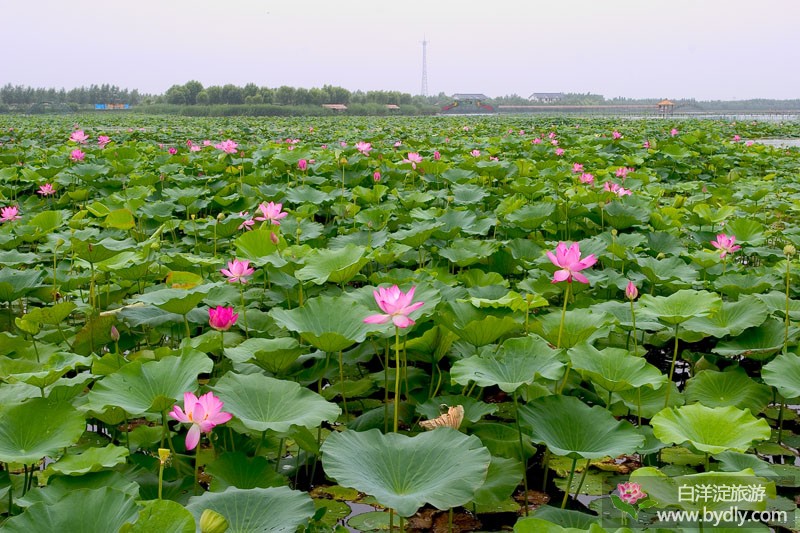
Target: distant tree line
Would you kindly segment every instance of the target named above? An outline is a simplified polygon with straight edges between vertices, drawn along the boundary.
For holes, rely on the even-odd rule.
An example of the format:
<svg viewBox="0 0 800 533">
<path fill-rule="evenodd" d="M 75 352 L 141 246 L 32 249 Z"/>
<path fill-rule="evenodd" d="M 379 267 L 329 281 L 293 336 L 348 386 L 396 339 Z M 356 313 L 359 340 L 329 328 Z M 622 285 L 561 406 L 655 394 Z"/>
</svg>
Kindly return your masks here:
<svg viewBox="0 0 800 533">
<path fill-rule="evenodd" d="M 135 105 L 140 104 L 143 98 L 136 89 L 130 90 L 107 84 L 74 88 L 69 90 L 50 88 L 36 88 L 18 85 L 14 86 L 9 83 L 0 88 L 0 104 L 15 105 L 27 105 L 41 103 L 89 105 L 101 103 L 117 103 Z"/>
</svg>

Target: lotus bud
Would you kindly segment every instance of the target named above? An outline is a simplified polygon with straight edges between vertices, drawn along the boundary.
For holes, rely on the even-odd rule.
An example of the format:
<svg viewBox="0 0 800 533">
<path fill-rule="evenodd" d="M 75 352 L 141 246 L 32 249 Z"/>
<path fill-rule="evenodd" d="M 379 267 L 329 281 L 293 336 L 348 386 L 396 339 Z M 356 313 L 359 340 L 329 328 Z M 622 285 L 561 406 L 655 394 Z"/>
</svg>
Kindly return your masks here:
<svg viewBox="0 0 800 533">
<path fill-rule="evenodd" d="M 111 326 L 110 336 L 112 340 L 112 341 L 117 342 L 120 340 L 120 334 L 118 330 L 115 326 Z"/>
<path fill-rule="evenodd" d="M 273 232 L 271 232 L 270 235 L 270 239 L 273 244 L 278 245 L 279 243 L 279 239 L 277 235 Z"/>
<path fill-rule="evenodd" d="M 218 221 L 222 221 L 225 217 L 225 214 L 223 213 L 219 213 L 216 218 Z"/>
<path fill-rule="evenodd" d="M 784 254 L 788 257 L 793 257 L 797 252 L 795 245 L 789 244 L 785 246 L 783 250 Z"/>
<path fill-rule="evenodd" d="M 200 529 L 201 533 L 224 533 L 228 529 L 229 525 L 225 517 L 219 513 L 210 509 L 205 509 L 201 515 L 200 520 Z"/>
<path fill-rule="evenodd" d="M 638 296 L 638 289 L 635 284 L 630 280 L 625 290 L 626 297 L 631 301 L 635 300 Z"/>
<path fill-rule="evenodd" d="M 340 157 L 339 164 L 343 166 L 347 164 L 347 159 L 346 157 L 342 157 L 341 159 Z"/>
</svg>

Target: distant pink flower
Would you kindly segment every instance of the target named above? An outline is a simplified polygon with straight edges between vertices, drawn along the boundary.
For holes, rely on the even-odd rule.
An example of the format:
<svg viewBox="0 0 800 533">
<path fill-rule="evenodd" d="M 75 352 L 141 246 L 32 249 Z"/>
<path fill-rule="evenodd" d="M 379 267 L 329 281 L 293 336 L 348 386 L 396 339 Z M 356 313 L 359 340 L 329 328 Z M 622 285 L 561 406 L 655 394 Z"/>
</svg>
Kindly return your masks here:
<svg viewBox="0 0 800 533">
<path fill-rule="evenodd" d="M 255 217 L 254 220 L 264 222 L 269 221 L 275 225 L 280 225 L 279 220 L 284 218 L 289 214 L 282 211 L 282 203 L 275 203 L 271 201 L 268 204 L 262 203 L 257 208 L 262 212 L 262 216 Z"/>
<path fill-rule="evenodd" d="M 184 409 L 176 404 L 168 415 L 179 422 L 192 424 L 185 438 L 185 446 L 187 451 L 194 449 L 198 445 L 202 433 L 208 433 L 216 426 L 227 422 L 232 418 L 232 414 L 222 411 L 224 403 L 211 392 L 198 397 L 187 391 L 184 395 Z"/>
<path fill-rule="evenodd" d="M 43 196 L 47 196 L 54 195 L 56 191 L 55 190 L 52 184 L 48 183 L 44 183 L 46 184 L 40 186 L 37 192 L 39 194 Z"/>
<path fill-rule="evenodd" d="M 595 179 L 593 174 L 589 173 L 582 173 L 579 179 L 581 183 L 588 184 L 593 184 Z"/>
<path fill-rule="evenodd" d="M 519 130 L 518 133 L 520 136 L 525 135 L 525 131 L 523 130 Z"/>
<path fill-rule="evenodd" d="M 643 148 L 648 149 L 650 149 L 650 145 L 651 147 L 649 140 L 645 140 L 643 143 Z"/>
<path fill-rule="evenodd" d="M 401 141 L 396 141 L 393 146 L 396 147 L 400 147 L 402 145 Z"/>
<path fill-rule="evenodd" d="M 556 133 L 551 131 L 552 132 L 549 132 L 548 136 L 550 139 L 554 139 L 556 137 Z"/>
<path fill-rule="evenodd" d="M 490 156 L 489 159 L 491 161 L 499 161 L 499 158 L 494 156 Z"/>
<path fill-rule="evenodd" d="M 572 170 L 573 173 L 583 172 L 584 168 L 583 164 L 579 163 L 573 163 Z"/>
<path fill-rule="evenodd" d="M 306 171 L 308 167 L 308 163 L 306 159 L 300 159 L 297 164 L 299 170 L 302 171 Z"/>
<path fill-rule="evenodd" d="M 187 139 L 186 144 L 187 147 L 190 148 L 194 145 L 193 141 L 191 139 Z"/>
<path fill-rule="evenodd" d="M 538 137 L 535 137 L 531 142 L 531 144 L 533 144 L 537 145 L 542 143 L 542 139 Z"/>
<path fill-rule="evenodd" d="M 70 159 L 74 162 L 76 162 L 83 161 L 85 157 L 85 153 L 83 152 L 79 149 L 76 149 L 71 151 L 70 155 Z"/>
<path fill-rule="evenodd" d="M 370 151 L 373 149 L 371 145 L 371 143 L 367 142 L 359 141 L 361 142 L 357 142 L 355 146 L 357 150 L 361 153 L 366 156 L 368 156 Z"/>
<path fill-rule="evenodd" d="M 470 130 L 470 127 L 468 126 L 464 126 L 463 128 L 463 132 L 464 130 L 465 132 Z"/>
<path fill-rule="evenodd" d="M 755 141 L 749 140 L 745 142 L 745 146 L 748 147 L 753 146 L 754 142 Z"/>
<path fill-rule="evenodd" d="M 411 303 L 415 292 L 415 287 L 412 287 L 407 293 L 403 293 L 396 284 L 388 289 L 381 288 L 373 292 L 375 300 L 380 308 L 386 314 L 377 314 L 366 317 L 363 321 L 370 324 L 382 324 L 387 322 L 391 319 L 395 326 L 402 328 L 406 328 L 416 323 L 407 316 L 412 312 L 424 305 L 424 302 Z"/>
<path fill-rule="evenodd" d="M 735 244 L 736 238 L 734 235 L 718 234 L 716 240 L 712 240 L 711 243 L 714 247 L 721 251 L 720 258 L 724 258 L 729 253 L 733 253 L 739 250 L 741 246 Z"/>
<path fill-rule="evenodd" d="M 178 153 L 177 148 L 173 147 L 171 147 L 168 149 L 168 153 L 171 155 L 174 155 Z"/>
<path fill-rule="evenodd" d="M 621 197 L 628 195 L 632 195 L 632 191 L 626 189 L 615 183 L 611 182 L 604 182 L 604 190 L 607 191 L 612 192 L 616 194 Z"/>
<path fill-rule="evenodd" d="M 418 153 L 409 152 L 407 158 L 402 160 L 403 163 L 411 163 L 413 169 L 417 169 L 417 163 L 422 163 L 422 156 Z"/>
<path fill-rule="evenodd" d="M 373 174 L 373 179 L 376 183 L 380 181 L 381 179 L 381 174 L 379 171 L 375 171 Z"/>
<path fill-rule="evenodd" d="M 0 222 L 8 222 L 21 219 L 21 217 L 17 206 L 8 206 L 0 209 Z"/>
<path fill-rule="evenodd" d="M 111 141 L 109 137 L 104 135 L 100 135 L 99 137 L 98 135 L 98 145 L 101 149 L 106 147 L 105 146 Z"/>
<path fill-rule="evenodd" d="M 596 263 L 596 258 L 593 253 L 583 259 L 580 258 L 580 250 L 578 242 L 574 243 L 568 248 L 565 242 L 559 242 L 556 248 L 556 254 L 548 250 L 547 255 L 551 262 L 561 268 L 554 273 L 552 283 L 567 281 L 569 284 L 574 279 L 582 283 L 589 283 L 588 279 L 583 275 L 579 271 L 590 267 Z"/>
<path fill-rule="evenodd" d="M 476 149 L 473 149 L 470 153 L 471 156 L 476 157 L 480 157 L 481 153 L 480 150 Z"/>
<path fill-rule="evenodd" d="M 733 141 L 736 142 L 740 141 L 741 139 L 740 135 L 736 134 L 733 137 Z"/>
<path fill-rule="evenodd" d="M 229 139 L 215 145 L 215 149 L 216 148 L 230 154 L 236 153 L 238 145 L 239 144 Z"/>
<path fill-rule="evenodd" d="M 340 146 L 343 148 L 347 147 L 347 143 L 344 141 L 340 141 Z"/>
<path fill-rule="evenodd" d="M 210 327 L 218 331 L 227 331 L 235 324 L 238 318 L 238 314 L 234 313 L 233 307 L 226 307 L 218 306 L 215 308 L 209 308 L 209 323 Z"/>
<path fill-rule="evenodd" d="M 326 150 L 328 149 L 328 145 L 326 144 L 322 144 L 321 147 L 322 150 Z"/>
<path fill-rule="evenodd" d="M 199 145 L 193 145 L 188 149 L 192 152 L 198 152 L 202 150 L 202 147 Z"/>
<path fill-rule="evenodd" d="M 85 144 L 89 137 L 85 134 L 83 130 L 76 130 L 70 135 L 69 140 L 80 144 Z"/>
<path fill-rule="evenodd" d="M 550 141 L 551 145 L 556 146 L 560 145 L 559 144 L 559 141 L 556 139 L 554 139 Z"/>
<path fill-rule="evenodd" d="M 249 266 L 249 261 L 245 260 L 241 261 L 237 259 L 228 262 L 228 268 L 219 270 L 221 273 L 228 278 L 228 282 L 233 283 L 241 283 L 243 284 L 247 282 L 247 278 L 254 273 L 254 269 Z"/>
<path fill-rule="evenodd" d="M 209 140 L 204 140 L 202 144 L 204 145 L 202 146 L 211 146 L 212 144 L 213 143 Z"/>
<path fill-rule="evenodd" d="M 438 151 L 434 151 L 433 156 L 434 160 L 438 161 L 441 159 L 441 155 L 439 151 L 437 150 Z"/>
<path fill-rule="evenodd" d="M 670 131 L 670 135 L 674 137 L 675 136 L 679 134 L 679 133 L 678 129 L 674 128 L 673 127 Z"/>
<path fill-rule="evenodd" d="M 250 230 L 255 223 L 255 222 L 251 217 L 250 219 L 244 220 L 238 227 L 239 230 Z M 239 216 L 246 217 L 250 216 L 248 211 L 242 211 L 244 212 L 239 212 Z"/>
<path fill-rule="evenodd" d="M 563 148 L 557 148 L 555 151 L 555 155 L 558 156 L 562 156 L 565 152 Z"/>
<path fill-rule="evenodd" d="M 627 176 L 627 174 L 633 170 L 626 167 L 620 167 L 622 168 L 618 168 L 615 172 L 615 176 L 620 178 L 624 180 Z"/>
<path fill-rule="evenodd" d="M 633 505 L 638 501 L 647 497 L 647 494 L 642 491 L 640 484 L 633 482 L 626 482 L 628 483 L 618 484 L 617 489 L 618 490 L 620 499 L 627 504 Z"/>
<path fill-rule="evenodd" d="M 631 301 L 636 299 L 638 295 L 638 289 L 635 284 L 630 280 L 626 287 L 625 292 L 626 297 Z"/>
<path fill-rule="evenodd" d="M 614 139 L 618 139 L 622 138 L 622 134 L 616 130 L 615 129 L 612 133 L 612 138 Z"/>
</svg>

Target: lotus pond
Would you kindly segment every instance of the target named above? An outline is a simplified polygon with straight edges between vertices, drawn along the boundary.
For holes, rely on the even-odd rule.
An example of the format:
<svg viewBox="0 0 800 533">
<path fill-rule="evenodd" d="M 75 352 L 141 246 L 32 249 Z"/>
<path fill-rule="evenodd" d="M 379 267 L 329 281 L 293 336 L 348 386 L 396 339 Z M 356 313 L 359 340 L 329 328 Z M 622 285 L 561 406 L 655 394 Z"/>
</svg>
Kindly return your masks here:
<svg viewBox="0 0 800 533">
<path fill-rule="evenodd" d="M 153 532 L 336 531 L 616 531 L 634 527 L 675 531 L 740 529 L 738 510 L 752 531 L 799 529 L 800 368 L 799 339 L 800 150 L 752 142 L 763 138 L 800 138 L 800 124 L 505 117 L 466 118 L 221 120 L 94 115 L 78 117 L 2 117 L 0 129 L 0 518 L 5 531 Z"/>
</svg>

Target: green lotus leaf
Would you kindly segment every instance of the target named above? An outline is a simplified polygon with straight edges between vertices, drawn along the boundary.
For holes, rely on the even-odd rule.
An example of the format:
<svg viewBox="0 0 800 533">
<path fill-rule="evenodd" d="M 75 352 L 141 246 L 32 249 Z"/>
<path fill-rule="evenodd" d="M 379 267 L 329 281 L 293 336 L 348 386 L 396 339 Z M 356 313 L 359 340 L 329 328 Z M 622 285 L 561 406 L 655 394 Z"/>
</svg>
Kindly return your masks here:
<svg viewBox="0 0 800 533">
<path fill-rule="evenodd" d="M 84 357 L 73 353 L 61 352 L 55 352 L 45 362 L 41 363 L 27 359 L 12 359 L 0 356 L 0 379 L 10 383 L 23 382 L 41 388 L 47 387 L 69 372 L 73 371 L 77 367 L 88 367 L 92 365 L 93 357 Z"/>
<path fill-rule="evenodd" d="M 779 285 L 780 281 L 777 277 L 767 274 L 761 274 L 747 273 L 745 274 L 732 272 L 723 275 L 714 280 L 714 288 L 733 299 L 738 298 L 743 294 L 757 294 L 762 293 Z"/>
<path fill-rule="evenodd" d="M 606 533 L 607 530 L 599 526 L 599 517 L 576 511 L 543 505 L 535 510 L 529 517 L 519 519 L 514 526 L 514 533 Z"/>
<path fill-rule="evenodd" d="M 477 422 L 485 416 L 493 413 L 497 411 L 497 405 L 487 403 L 462 395 L 458 396 L 440 396 L 430 399 L 426 402 L 416 407 L 417 413 L 427 419 L 434 419 L 441 415 L 442 405 L 452 406 L 461 405 L 464 409 L 464 420 L 474 423 Z"/>
<path fill-rule="evenodd" d="M 532 231 L 540 228 L 543 223 L 550 219 L 555 210 L 555 204 L 548 202 L 538 202 L 533 204 L 529 204 L 509 214 L 505 219 L 512 225 L 527 230 Z"/>
<path fill-rule="evenodd" d="M 295 277 L 302 281 L 311 281 L 317 285 L 321 285 L 328 281 L 341 284 L 349 282 L 369 260 L 365 255 L 366 249 L 360 246 L 348 245 L 339 249 L 315 249 L 313 253 L 305 258 L 305 266 L 295 272 Z"/>
<path fill-rule="evenodd" d="M 765 419 L 757 419 L 748 411 L 731 406 L 725 407 L 709 407 L 699 404 L 693 404 L 675 408 L 666 408 L 653 417 L 651 421 L 655 436 L 663 442 L 678 444 L 689 443 L 700 451 L 715 454 L 730 450 L 744 452 L 756 441 L 769 439 L 771 434 L 770 426 Z"/>
<path fill-rule="evenodd" d="M 522 338 L 514 338 L 506 340 L 496 354 L 478 355 L 456 361 L 451 370 L 451 378 L 454 382 L 467 386 L 471 381 L 482 387 L 497 385 L 502 391 L 510 393 L 516 391 L 522 384 L 532 384 L 537 375 L 552 380 L 559 379 L 563 374 L 564 363 L 558 359 L 559 351 L 552 349 L 545 340 L 537 336 L 530 336 Z"/>
<path fill-rule="evenodd" d="M 655 318 L 666 324 L 672 325 L 681 324 L 695 317 L 704 317 L 715 313 L 721 306 L 721 300 L 718 295 L 705 291 L 687 290 L 678 291 L 666 297 L 660 296 L 643 295 L 639 301 L 641 313 L 647 316 Z"/>
<path fill-rule="evenodd" d="M 133 524 L 126 524 L 120 529 L 120 533 L 194 533 L 196 529 L 195 520 L 191 513 L 179 503 L 169 500 L 152 500 L 143 503 L 143 507 L 139 513 L 138 517 Z"/>
<path fill-rule="evenodd" d="M 215 285 L 213 284 L 205 284 L 188 289 L 170 288 L 160 289 L 136 296 L 136 300 L 144 303 L 153 305 L 167 312 L 181 315 L 185 315 L 193 309 L 205 298 L 208 293 Z"/>
<path fill-rule="evenodd" d="M 114 470 L 103 470 L 78 476 L 56 476 L 48 478 L 46 486 L 34 487 L 23 496 L 15 497 L 14 502 L 24 508 L 38 502 L 50 505 L 57 502 L 78 489 L 86 489 L 93 490 L 107 488 L 111 488 L 126 494 L 135 500 L 139 500 L 139 485 L 128 478 L 129 471 L 124 473 Z"/>
<path fill-rule="evenodd" d="M 109 172 L 111 168 L 107 166 L 88 163 L 82 163 L 72 168 L 72 173 L 87 181 L 92 181 L 101 176 Z"/>
<path fill-rule="evenodd" d="M 725 227 L 723 232 L 728 235 L 735 235 L 737 244 L 740 243 L 755 246 L 761 245 L 765 240 L 764 232 L 765 228 L 763 224 L 751 218 L 738 218 L 728 222 Z"/>
<path fill-rule="evenodd" d="M 454 240 L 450 246 L 439 250 L 440 255 L 460 267 L 465 267 L 476 263 L 491 256 L 500 246 L 500 242 L 481 240 L 460 238 Z"/>
<path fill-rule="evenodd" d="M 785 337 L 785 327 L 783 321 L 776 319 L 769 319 L 760 326 L 747 329 L 735 338 L 721 341 L 711 350 L 715 353 L 725 356 L 744 356 L 759 360 L 763 360 L 782 349 Z M 790 338 L 799 330 L 795 327 L 790 327 Z"/>
<path fill-rule="evenodd" d="M 779 355 L 769 363 L 762 368 L 761 374 L 764 382 L 771 386 L 776 388 L 783 398 L 788 399 L 800 397 L 800 356 L 786 352 Z"/>
<path fill-rule="evenodd" d="M 71 238 L 72 249 L 79 258 L 91 263 L 98 263 L 113 257 L 122 252 L 137 249 L 137 243 L 132 239 L 116 240 L 109 237 L 96 242 L 85 241 L 77 238 Z"/>
<path fill-rule="evenodd" d="M 247 429 L 260 432 L 270 430 L 277 432 L 286 432 L 294 425 L 312 428 L 319 426 L 322 421 L 335 421 L 341 412 L 337 405 L 326 401 L 316 393 L 294 382 L 276 379 L 259 374 L 242 375 L 229 372 L 222 377 L 212 389 L 225 404 L 225 410 L 236 416 Z"/>
<path fill-rule="evenodd" d="M 703 333 L 719 338 L 729 335 L 738 336 L 746 329 L 761 325 L 767 318 L 769 311 L 766 304 L 752 296 L 743 298 L 734 302 L 723 302 L 718 311 L 711 316 L 697 317 L 688 320 L 682 324 L 682 328 L 691 331 Z"/>
<path fill-rule="evenodd" d="M 61 302 L 49 307 L 40 307 L 34 308 L 24 315 L 23 319 L 49 325 L 58 325 L 66 319 L 72 312 L 77 307 L 75 303 L 71 302 Z"/>
<path fill-rule="evenodd" d="M 651 283 L 656 284 L 671 282 L 675 285 L 686 286 L 697 278 L 698 272 L 685 263 L 682 259 L 675 257 L 669 257 L 661 260 L 651 257 L 637 258 L 637 263 L 641 272 Z"/>
<path fill-rule="evenodd" d="M 479 309 L 468 302 L 456 301 L 450 303 L 443 313 L 439 317 L 444 325 L 463 340 L 475 346 L 483 346 L 491 343 L 520 327 L 519 323 L 510 315 L 501 311 L 488 311 Z"/>
<path fill-rule="evenodd" d="M 720 470 L 727 472 L 737 472 L 748 468 L 753 470 L 756 475 L 766 477 L 777 477 L 778 475 L 772 464 L 760 459 L 755 455 L 742 453 L 731 451 L 726 451 L 714 456 L 719 462 Z"/>
<path fill-rule="evenodd" d="M 373 327 L 363 322 L 364 318 L 376 313 L 342 296 L 336 297 L 322 296 L 307 300 L 303 307 L 287 310 L 275 308 L 270 312 L 277 324 L 291 331 L 299 333 L 304 340 L 318 349 L 327 352 L 337 352 L 346 348 L 357 342 L 363 342 L 369 332 L 373 331 Z"/>
<path fill-rule="evenodd" d="M 138 416 L 148 412 L 159 413 L 172 407 L 177 401 L 182 400 L 184 392 L 197 390 L 198 386 L 197 379 L 199 374 L 210 373 L 214 363 L 203 353 L 196 351 L 190 351 L 180 356 L 169 356 L 157 361 L 143 362 L 139 360 L 129 363 L 116 372 L 98 381 L 88 395 L 88 408 L 100 412 L 109 407 L 119 407 L 130 415 Z"/>
<path fill-rule="evenodd" d="M 204 510 L 209 509 L 222 515 L 228 522 L 226 533 L 244 533 L 257 532 L 294 533 L 298 527 L 312 517 L 315 511 L 311 498 L 305 493 L 284 487 L 241 489 L 230 487 L 221 493 L 209 492 L 190 498 L 186 508 L 194 517 L 198 524 Z"/>
<path fill-rule="evenodd" d="M 260 367 L 274 374 L 278 374 L 288 369 L 297 359 L 300 355 L 307 352 L 307 348 L 300 345 L 298 341 L 290 336 L 271 339 L 259 338 L 249 338 L 234 348 L 225 348 L 225 356 L 237 363 L 244 363 L 251 360 Z"/>
<path fill-rule="evenodd" d="M 704 370 L 698 373 L 687 381 L 685 392 L 687 403 L 697 402 L 708 407 L 718 407 L 733 406 L 740 409 L 749 409 L 753 415 L 757 415 L 765 408 L 772 398 L 772 393 L 769 387 L 755 382 L 741 367 L 720 372 L 709 370 Z"/>
<path fill-rule="evenodd" d="M 588 309 L 573 309 L 566 312 L 561 340 L 561 348 L 570 348 L 584 341 L 589 343 L 596 339 L 607 336 L 610 329 L 610 325 L 613 321 L 613 317 L 606 313 L 593 312 Z M 561 325 L 561 312 L 554 312 L 542 316 L 531 322 L 531 331 L 539 335 L 552 345 L 557 346 Z"/>
<path fill-rule="evenodd" d="M 492 456 L 486 478 L 483 484 L 476 490 L 472 501 L 481 506 L 496 504 L 511 496 L 518 486 L 522 479 L 522 463 L 517 459 L 498 457 Z"/>
<path fill-rule="evenodd" d="M 261 488 L 287 485 L 287 479 L 275 471 L 275 467 L 267 461 L 265 457 L 261 456 L 249 458 L 242 452 L 225 452 L 205 467 L 205 473 L 211 476 L 210 491 L 215 492 L 221 492 L 231 486 L 242 489 Z"/>
<path fill-rule="evenodd" d="M 237 251 L 237 256 L 243 259 L 247 259 L 255 263 L 256 265 L 263 266 L 269 263 L 277 267 L 285 265 L 286 261 L 282 259 L 277 255 L 278 250 L 278 245 L 273 243 L 271 235 L 273 232 L 268 229 L 258 229 L 253 231 L 247 232 L 237 237 L 234 241 L 234 245 Z"/>
<path fill-rule="evenodd" d="M 685 399 L 683 393 L 678 390 L 677 385 L 673 382 L 661 387 L 657 389 L 653 389 L 649 387 L 644 387 L 636 389 L 630 389 L 619 391 L 617 394 L 631 413 L 636 414 L 641 406 L 641 415 L 646 418 L 650 418 L 663 409 L 665 404 L 667 387 L 670 387 L 670 394 L 668 399 L 670 407 L 685 404 Z"/>
<path fill-rule="evenodd" d="M 437 228 L 442 227 L 442 222 L 438 221 L 414 221 L 409 227 L 391 234 L 391 238 L 398 242 L 413 248 L 419 248 L 425 244 Z"/>
<path fill-rule="evenodd" d="M 77 442 L 86 428 L 85 417 L 71 405 L 65 402 L 58 402 L 45 398 L 33 398 L 22 403 L 3 406 L 0 410 L 0 461 L 28 464 L 38 463 L 45 456 L 55 457 L 59 455 L 61 450 Z"/>
<path fill-rule="evenodd" d="M 623 390 L 648 386 L 657 390 L 666 381 L 666 377 L 655 367 L 649 364 L 643 357 L 633 356 L 626 350 L 615 348 L 609 348 L 598 350 L 588 343 L 582 343 L 568 350 L 568 356 L 572 362 L 573 368 L 579 371 L 585 378 L 589 378 L 593 383 L 608 391 L 617 392 Z"/>
<path fill-rule="evenodd" d="M 62 226 L 63 220 L 63 213 L 60 211 L 44 211 L 36 214 L 28 223 L 29 225 L 34 227 L 42 234 L 47 234 Z"/>
<path fill-rule="evenodd" d="M 138 509 L 132 497 L 120 491 L 107 487 L 95 490 L 79 489 L 70 493 L 56 503 L 37 502 L 30 506 L 21 514 L 11 518 L 3 526 L 4 531 L 15 533 L 29 533 L 34 531 L 90 533 L 107 533 L 111 531 L 119 531 L 125 523 L 134 521 L 138 513 Z"/>
<path fill-rule="evenodd" d="M 497 456 L 516 459 L 519 459 L 520 455 L 519 435 L 515 427 L 497 422 L 484 422 L 478 423 L 471 427 L 471 433 L 480 439 L 484 446 L 489 449 L 493 456 Z M 523 452 L 526 459 L 531 457 L 536 453 L 536 449 L 526 438 L 523 442 Z"/>
<path fill-rule="evenodd" d="M 73 476 L 79 476 L 91 472 L 97 472 L 104 469 L 112 468 L 120 464 L 124 464 L 129 454 L 129 450 L 126 448 L 109 444 L 103 448 L 93 447 L 88 449 L 82 453 L 65 455 L 56 462 L 49 465 L 45 472 L 48 475 L 59 474 Z"/>
<path fill-rule="evenodd" d="M 133 213 L 129 209 L 123 208 L 111 211 L 105 218 L 103 224 L 105 227 L 127 231 L 135 227 L 136 221 Z"/>
<path fill-rule="evenodd" d="M 21 270 L 6 268 L 0 269 L 0 301 L 7 302 L 12 302 L 25 295 L 31 292 L 39 286 L 46 274 L 42 271 L 33 269 Z"/>
<path fill-rule="evenodd" d="M 477 437 L 465 435 L 449 428 L 438 429 L 411 437 L 395 433 L 385 435 L 375 429 L 364 432 L 347 431 L 329 435 L 322 447 L 322 461 L 326 474 L 345 487 L 351 487 L 375 497 L 382 505 L 392 508 L 401 516 L 411 516 L 426 502 L 443 511 L 472 501 L 476 490 L 483 485 L 492 457 Z"/>
<path fill-rule="evenodd" d="M 764 491 L 764 498 L 752 498 L 757 501 L 738 500 L 732 504 L 743 510 L 763 511 L 767 507 L 767 499 L 775 497 L 775 483 L 755 475 L 754 471 L 748 468 L 737 472 L 708 472 L 670 477 L 655 467 L 644 467 L 636 470 L 630 476 L 630 481 L 639 483 L 642 489 L 656 504 L 657 508 L 674 507 L 687 510 L 726 510 L 731 508 L 732 503 L 721 497 L 718 502 L 711 498 L 694 498 L 689 495 L 701 493 L 702 487 L 725 487 L 733 485 L 752 485 L 757 488 L 761 487 Z"/>
<path fill-rule="evenodd" d="M 771 313 L 777 313 L 779 316 L 784 317 L 786 313 L 786 298 L 784 293 L 776 291 L 765 294 L 759 294 L 755 296 L 767 305 Z M 792 299 L 789 302 L 789 315 L 792 320 L 800 320 L 800 300 Z"/>
<path fill-rule="evenodd" d="M 643 443 L 644 439 L 629 422 L 616 420 L 610 412 L 598 406 L 589 407 L 577 398 L 559 395 L 540 397 L 520 408 L 519 414 L 534 442 L 545 444 L 553 454 L 588 459 L 596 459 L 610 455 L 614 457 L 626 453 L 631 453 Z"/>
</svg>

